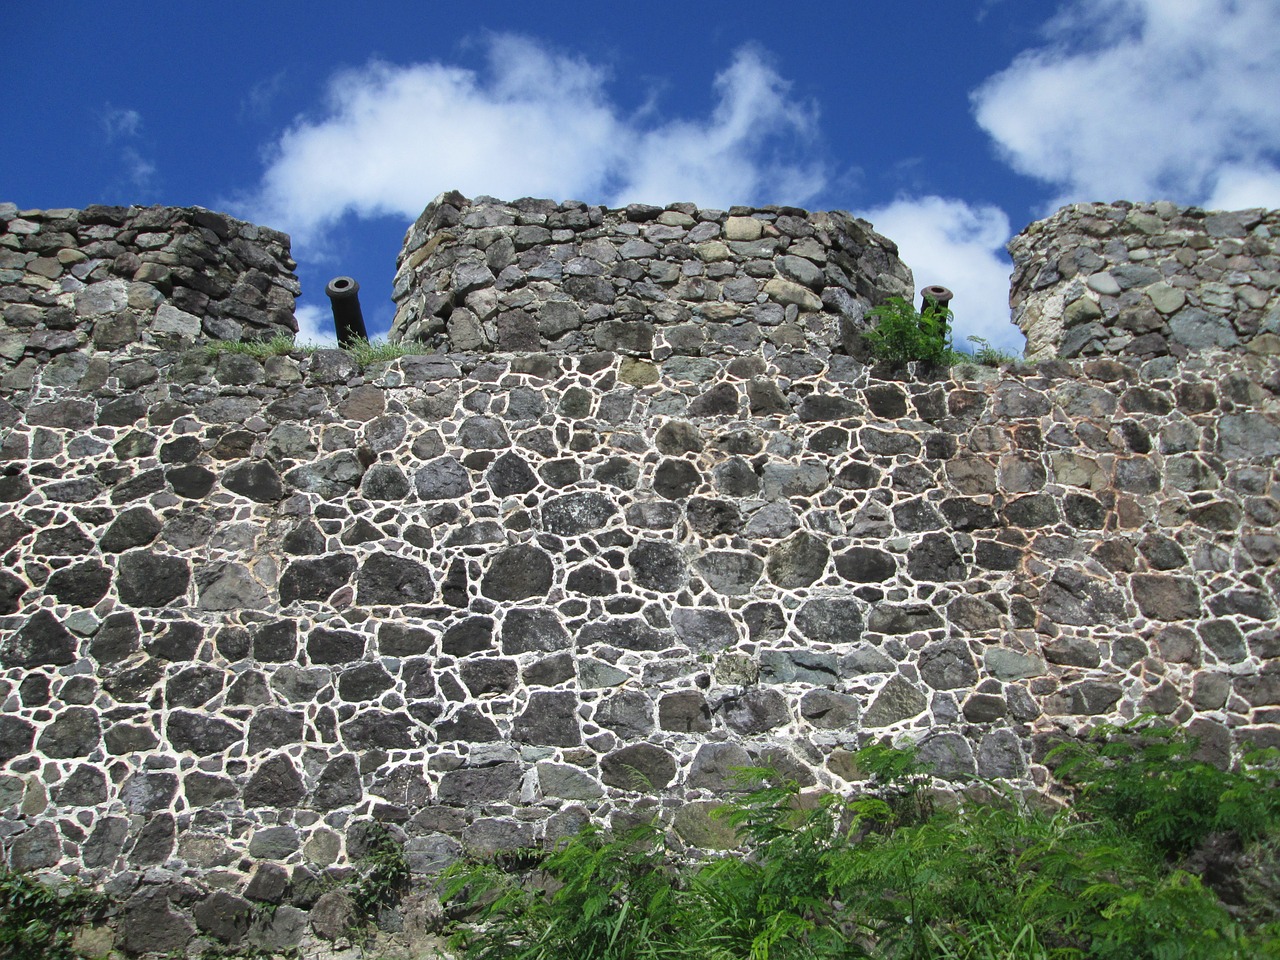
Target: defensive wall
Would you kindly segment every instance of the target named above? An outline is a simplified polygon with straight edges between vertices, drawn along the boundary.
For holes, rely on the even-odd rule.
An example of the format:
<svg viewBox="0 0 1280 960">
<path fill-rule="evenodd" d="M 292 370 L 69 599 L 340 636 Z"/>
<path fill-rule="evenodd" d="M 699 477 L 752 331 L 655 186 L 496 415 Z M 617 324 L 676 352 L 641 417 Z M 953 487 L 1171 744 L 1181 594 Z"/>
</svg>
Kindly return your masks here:
<svg viewBox="0 0 1280 960">
<path fill-rule="evenodd" d="M 729 841 L 710 813 L 741 766 L 769 764 L 810 786 L 849 791 L 858 779 L 851 753 L 871 738 L 912 739 L 943 779 L 972 775 L 1043 786 L 1049 745 L 1092 724 L 1154 712 L 1189 726 L 1214 762 L 1228 763 L 1245 743 L 1280 745 L 1280 566 L 1277 214 L 1116 205 L 1069 208 L 1015 238 L 1013 304 L 1041 363 L 892 369 L 864 362 L 865 310 L 913 286 L 893 244 L 850 215 L 779 208 L 601 207 L 444 195 L 410 229 L 397 278 L 395 335 L 428 343 L 436 352 L 362 367 L 338 350 L 257 358 L 207 350 L 208 339 L 253 339 L 292 329 L 293 265 L 285 236 L 199 209 L 0 210 L 0 842 L 9 865 L 102 881 L 121 901 L 117 946 L 130 953 L 187 949 L 200 938 L 281 948 L 336 929 L 319 877 L 342 877 L 374 819 L 390 826 L 423 876 L 457 858 L 555 840 L 592 819 L 614 825 L 659 815 L 679 844 L 712 849 Z"/>
</svg>

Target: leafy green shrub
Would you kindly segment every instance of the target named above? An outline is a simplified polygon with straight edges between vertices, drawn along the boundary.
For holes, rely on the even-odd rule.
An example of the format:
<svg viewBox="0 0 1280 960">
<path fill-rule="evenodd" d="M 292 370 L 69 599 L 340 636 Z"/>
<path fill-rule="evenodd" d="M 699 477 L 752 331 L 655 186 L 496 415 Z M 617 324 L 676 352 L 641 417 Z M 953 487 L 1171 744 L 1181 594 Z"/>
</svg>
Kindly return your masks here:
<svg viewBox="0 0 1280 960">
<path fill-rule="evenodd" d="M 855 758 L 871 782 L 865 795 L 853 798 L 808 795 L 764 771 L 744 771 L 757 785 L 745 798 L 725 806 L 723 814 L 745 840 L 744 853 L 681 866 L 667 853 L 661 831 L 653 826 L 613 841 L 593 827 L 539 858 L 536 885 L 524 884 L 490 864 L 454 870 L 445 895 L 459 899 L 479 922 L 454 936 L 466 960 L 640 960 L 646 958 L 713 960 L 838 960 L 845 958 L 1003 960 L 1205 960 L 1280 957 L 1280 929 L 1236 921 L 1199 878 L 1169 866 L 1162 837 L 1200 835 L 1188 803 L 1210 796 L 1195 777 L 1166 777 L 1157 806 L 1173 819 L 1180 808 L 1186 813 L 1170 834 L 1135 831 L 1127 806 L 1082 806 L 1078 812 L 1031 807 L 1016 794 L 991 790 L 994 799 L 935 808 L 930 799 L 927 777 L 911 752 L 873 744 Z M 1218 797 L 1218 810 L 1235 810 L 1259 830 L 1271 829 L 1274 781 L 1260 768 L 1250 766 L 1228 781 Z M 1081 762 L 1074 767 L 1075 784 L 1095 797 L 1114 796 L 1112 764 Z M 1156 757 L 1149 766 L 1137 778 L 1156 776 Z"/>
<path fill-rule="evenodd" d="M 1246 756 L 1239 770 L 1223 770 L 1193 756 L 1199 744 L 1179 728 L 1142 718 L 1122 727 L 1102 725 L 1087 739 L 1068 742 L 1051 751 L 1047 761 L 1057 764 L 1054 775 L 1076 789 L 1077 814 L 1107 818 L 1171 860 L 1184 856 L 1216 831 L 1233 831 L 1247 843 L 1280 826 L 1280 750 L 1259 751 Z"/>
<path fill-rule="evenodd" d="M 878 359 L 892 363 L 919 361 L 942 365 L 952 364 L 959 355 L 951 347 L 951 311 L 930 301 L 923 312 L 919 312 L 912 304 L 902 298 L 894 297 L 869 312 L 876 325 L 865 335 L 873 355 Z"/>
<path fill-rule="evenodd" d="M 616 839 L 608 839 L 598 828 L 588 827 L 540 860 L 537 886 L 523 884 L 491 863 L 453 869 L 447 874 L 444 900 L 457 900 L 474 913 L 479 926 L 458 931 L 450 942 L 470 960 L 560 960 L 567 957 L 597 960 L 634 960 L 654 956 L 655 944 L 669 944 L 681 936 L 677 920 L 678 876 L 667 864 L 664 832 L 655 826 L 641 826 Z"/>
<path fill-rule="evenodd" d="M 16 960 L 71 960 L 75 956 L 71 946 L 74 929 L 94 918 L 107 905 L 107 898 L 74 881 L 68 881 L 52 887 L 29 876 L 0 867 L 0 957 Z"/>
</svg>

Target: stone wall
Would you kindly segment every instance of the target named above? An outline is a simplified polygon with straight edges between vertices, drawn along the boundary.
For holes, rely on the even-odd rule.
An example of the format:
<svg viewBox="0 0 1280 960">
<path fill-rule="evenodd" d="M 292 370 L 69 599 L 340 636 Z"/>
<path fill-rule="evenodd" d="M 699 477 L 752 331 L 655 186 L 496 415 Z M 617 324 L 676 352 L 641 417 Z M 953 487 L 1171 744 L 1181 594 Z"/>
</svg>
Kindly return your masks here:
<svg viewBox="0 0 1280 960">
<path fill-rule="evenodd" d="M 1253 210 L 1217 212 L 1162 203 L 1079 204 L 1063 208 L 1051 218 L 1031 225 L 1008 245 L 1015 263 L 1010 300 L 1015 322 L 1026 335 L 1028 359 L 1108 355 L 1138 359 L 1222 349 L 1274 356 L 1280 351 L 1280 211 Z"/>
<path fill-rule="evenodd" d="M 407 233 L 393 292 L 398 308 L 390 338 L 418 340 L 446 350 L 584 352 L 608 350 L 634 355 L 723 355 L 806 348 L 862 355 L 860 337 L 866 310 L 892 296 L 913 299 L 912 273 L 897 257 L 897 247 L 868 224 L 841 211 L 812 213 L 791 207 L 736 207 L 727 212 L 677 202 L 665 208 L 635 204 L 622 209 L 529 199 L 505 203 L 485 196 L 472 201 L 455 192 L 438 196 Z"/>
<path fill-rule="evenodd" d="M 12 204 L 0 204 L 0 387 L 6 391 L 28 389 L 35 372 L 55 359 L 123 350 L 131 345 L 186 344 L 199 339 L 250 340 L 297 332 L 293 299 L 299 292 L 287 235 L 201 208 L 91 206 L 83 210 L 20 210 Z"/>
<path fill-rule="evenodd" d="M 0 416 L 0 842 L 10 865 L 100 879 L 123 900 L 118 944 L 130 951 L 182 949 L 196 936 L 288 946 L 333 920 L 312 879 L 342 876 L 375 818 L 397 832 L 418 875 L 431 875 L 466 849 L 482 854 L 557 838 L 592 819 L 617 826 L 657 814 L 673 826 L 676 846 L 717 847 L 725 838 L 709 815 L 740 765 L 771 764 L 813 787 L 849 791 L 858 780 L 850 754 L 873 737 L 913 739 L 944 779 L 969 774 L 1042 785 L 1047 746 L 1093 723 L 1155 712 L 1190 726 L 1219 763 L 1250 742 L 1280 745 L 1280 565 L 1280 359 L 1244 351 L 901 372 L 895 377 L 811 341 L 676 352 L 655 324 L 653 343 L 600 350 L 583 302 L 583 337 L 524 352 L 473 349 L 360 367 L 337 350 L 258 359 L 142 337 L 105 352 L 90 339 L 4 389 Z M 273 904 L 248 932 L 251 900 Z"/>
</svg>

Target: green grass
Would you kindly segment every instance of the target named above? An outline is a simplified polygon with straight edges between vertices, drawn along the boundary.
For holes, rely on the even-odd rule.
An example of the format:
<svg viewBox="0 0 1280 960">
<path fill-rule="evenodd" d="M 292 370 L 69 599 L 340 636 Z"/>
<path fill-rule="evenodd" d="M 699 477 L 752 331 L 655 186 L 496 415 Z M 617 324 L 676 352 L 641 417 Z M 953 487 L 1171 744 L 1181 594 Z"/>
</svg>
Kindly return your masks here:
<svg viewBox="0 0 1280 960">
<path fill-rule="evenodd" d="M 246 355 L 261 360 L 276 356 L 299 354 L 309 355 L 323 349 L 333 349 L 314 344 L 296 344 L 291 337 L 279 333 L 267 341 L 211 341 L 203 346 L 210 359 L 226 353 Z M 377 363 L 391 361 L 405 356 L 430 354 L 431 347 L 415 342 L 392 343 L 385 341 L 372 341 L 361 339 L 350 342 L 339 349 L 351 356 L 361 368 Z"/>
</svg>

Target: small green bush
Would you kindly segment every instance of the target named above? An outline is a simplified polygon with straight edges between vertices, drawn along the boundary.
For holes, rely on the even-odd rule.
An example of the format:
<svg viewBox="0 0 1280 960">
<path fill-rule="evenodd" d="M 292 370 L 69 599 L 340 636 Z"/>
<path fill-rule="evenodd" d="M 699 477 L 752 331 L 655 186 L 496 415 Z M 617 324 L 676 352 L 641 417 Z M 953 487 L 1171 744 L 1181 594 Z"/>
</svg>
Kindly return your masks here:
<svg viewBox="0 0 1280 960">
<path fill-rule="evenodd" d="M 75 881 L 68 881 L 55 885 L 45 884 L 30 876 L 0 867 L 0 957 L 15 960 L 73 960 L 72 939 L 75 928 L 93 919 L 107 904 L 107 898 Z"/>
<path fill-rule="evenodd" d="M 969 336 L 965 339 L 973 345 L 971 353 L 952 348 L 952 312 L 932 302 L 921 312 L 903 298 L 890 298 L 886 303 L 869 312 L 876 325 L 865 335 L 875 359 L 897 364 L 918 361 L 944 366 L 962 363 L 975 363 L 988 366 L 997 366 L 1017 361 L 1020 357 L 992 346 L 983 336 Z"/>
<path fill-rule="evenodd" d="M 411 871 L 402 845 L 385 825 L 375 820 L 363 824 L 366 852 L 358 859 L 356 875 L 350 883 L 350 895 L 356 910 L 357 921 L 367 929 L 375 923 L 380 909 L 396 904 L 409 887 Z"/>
<path fill-rule="evenodd" d="M 911 303 L 895 296 L 870 311 L 869 315 L 875 322 L 875 326 L 865 334 L 873 356 L 880 360 L 892 363 L 919 361 L 941 365 L 948 365 L 956 361 L 958 355 L 951 346 L 951 311 L 930 302 L 923 312 L 919 312 Z"/>
</svg>

